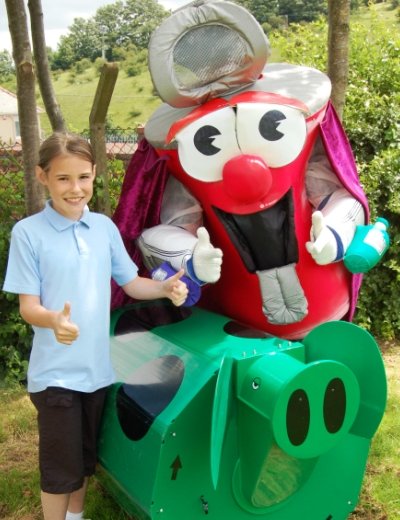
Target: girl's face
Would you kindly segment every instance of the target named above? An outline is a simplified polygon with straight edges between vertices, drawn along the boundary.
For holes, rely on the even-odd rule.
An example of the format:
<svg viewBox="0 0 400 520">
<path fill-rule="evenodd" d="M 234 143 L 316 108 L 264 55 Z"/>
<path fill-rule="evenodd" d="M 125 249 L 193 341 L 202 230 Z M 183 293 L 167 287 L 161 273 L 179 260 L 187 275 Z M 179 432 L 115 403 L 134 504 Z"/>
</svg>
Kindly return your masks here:
<svg viewBox="0 0 400 520">
<path fill-rule="evenodd" d="M 91 163 L 77 155 L 68 154 L 55 157 L 50 163 L 48 171 L 44 171 L 41 167 L 36 167 L 36 175 L 39 181 L 47 187 L 52 201 L 52 208 L 65 217 L 72 220 L 79 220 L 87 203 L 89 202 L 93 194 L 93 183 L 95 176 L 95 168 Z"/>
</svg>

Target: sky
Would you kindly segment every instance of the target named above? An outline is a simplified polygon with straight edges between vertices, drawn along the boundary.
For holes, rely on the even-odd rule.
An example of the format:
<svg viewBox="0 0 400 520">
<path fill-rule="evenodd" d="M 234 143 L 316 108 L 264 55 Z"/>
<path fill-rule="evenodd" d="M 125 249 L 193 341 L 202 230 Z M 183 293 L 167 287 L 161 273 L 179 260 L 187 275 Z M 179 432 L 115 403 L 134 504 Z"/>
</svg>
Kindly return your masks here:
<svg viewBox="0 0 400 520">
<path fill-rule="evenodd" d="M 60 37 L 68 33 L 68 27 L 72 25 L 74 17 L 89 18 L 95 15 L 97 9 L 105 5 L 112 4 L 114 0 L 41 0 L 44 17 L 44 25 L 45 29 L 46 45 L 54 50 L 56 50 Z M 12 48 L 8 27 L 5 0 L 0 0 L 0 51 L 6 49 L 11 52 Z M 162 5 L 167 9 L 173 10 L 190 2 L 190 0 L 158 0 L 158 3 Z M 27 5 L 28 1 L 24 0 L 27 15 L 29 16 L 29 11 Z"/>
</svg>

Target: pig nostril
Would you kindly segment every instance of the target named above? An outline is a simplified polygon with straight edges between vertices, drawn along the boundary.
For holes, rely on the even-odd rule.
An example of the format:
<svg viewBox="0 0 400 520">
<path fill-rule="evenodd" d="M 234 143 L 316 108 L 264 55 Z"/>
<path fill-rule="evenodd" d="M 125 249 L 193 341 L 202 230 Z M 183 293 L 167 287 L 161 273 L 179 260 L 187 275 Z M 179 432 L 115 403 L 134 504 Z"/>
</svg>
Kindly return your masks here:
<svg viewBox="0 0 400 520">
<path fill-rule="evenodd" d="M 247 203 L 257 201 L 266 195 L 270 189 L 272 182 L 272 178 L 270 170 L 263 160 L 257 156 L 253 155 L 241 155 L 229 160 L 225 165 L 223 171 L 223 177 L 224 187 L 227 193 L 237 201 Z"/>
</svg>

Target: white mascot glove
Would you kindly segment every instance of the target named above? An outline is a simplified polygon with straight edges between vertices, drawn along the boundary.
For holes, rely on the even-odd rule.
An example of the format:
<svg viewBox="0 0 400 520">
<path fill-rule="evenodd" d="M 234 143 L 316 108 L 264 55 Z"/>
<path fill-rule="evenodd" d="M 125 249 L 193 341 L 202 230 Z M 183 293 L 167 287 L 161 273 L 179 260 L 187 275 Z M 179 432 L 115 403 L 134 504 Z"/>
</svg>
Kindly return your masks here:
<svg viewBox="0 0 400 520">
<path fill-rule="evenodd" d="M 200 280 L 207 283 L 214 283 L 220 278 L 222 261 L 222 250 L 218 248 L 213 247 L 211 243 L 208 231 L 203 227 L 199 227 L 197 230 L 198 241 L 193 251 L 193 258 L 192 256 L 193 267 L 196 277 Z"/>
<path fill-rule="evenodd" d="M 327 224 L 324 215 L 319 211 L 315 211 L 312 216 L 312 224 L 311 233 L 312 241 L 306 243 L 306 248 L 318 265 L 326 265 L 335 261 L 338 253 L 338 246 L 336 238 L 334 234 Z"/>
</svg>

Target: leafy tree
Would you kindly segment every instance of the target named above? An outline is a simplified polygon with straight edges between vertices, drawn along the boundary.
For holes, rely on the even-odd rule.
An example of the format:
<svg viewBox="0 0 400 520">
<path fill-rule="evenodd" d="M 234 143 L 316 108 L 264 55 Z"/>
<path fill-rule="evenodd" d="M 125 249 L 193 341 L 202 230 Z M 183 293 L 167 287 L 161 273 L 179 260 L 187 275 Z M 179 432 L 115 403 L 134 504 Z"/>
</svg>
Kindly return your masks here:
<svg viewBox="0 0 400 520">
<path fill-rule="evenodd" d="M 74 54 L 73 47 L 71 39 L 66 36 L 61 36 L 60 41 L 56 50 L 53 55 L 53 59 L 51 65 L 52 70 L 67 70 L 71 65 L 74 61 Z"/>
<path fill-rule="evenodd" d="M 287 16 L 289 23 L 296 22 L 316 20 L 319 16 L 327 14 L 327 0 L 279 0 L 279 14 Z"/>
<path fill-rule="evenodd" d="M 276 17 L 279 12 L 279 0 L 272 0 L 266 3 L 265 0 L 237 0 L 236 3 L 244 7 L 249 10 L 261 25 L 265 23 L 270 23 L 271 18 Z"/>
<path fill-rule="evenodd" d="M 327 14 L 327 0 L 272 0 L 268 2 L 264 0 L 236 0 L 236 3 L 248 9 L 267 32 L 274 28 L 278 28 L 283 25 L 282 20 L 286 23 L 296 23 L 304 21 L 309 21 L 316 20 L 319 16 Z"/>
<path fill-rule="evenodd" d="M 54 57 L 53 68 L 60 68 L 64 70 L 70 68 L 74 63 L 83 59 L 87 58 L 93 61 L 102 54 L 102 42 L 101 35 L 96 24 L 92 19 L 86 20 L 83 18 L 75 18 L 73 23 L 69 30 L 69 34 L 61 37 L 57 50 Z"/>
<path fill-rule="evenodd" d="M 147 49 L 151 34 L 154 30 L 168 14 L 166 10 L 155 0 L 127 0 L 124 2 L 120 0 L 113 4 L 102 7 L 97 10 L 94 20 L 97 26 L 102 28 L 102 30 L 105 34 L 107 44 L 112 49 L 115 47 L 126 47 L 131 44 L 135 45 L 138 49 Z"/>
<path fill-rule="evenodd" d="M 69 69 L 76 61 L 87 58 L 93 61 L 103 55 L 103 51 L 107 49 L 107 58 L 112 62 L 115 58 L 113 54 L 114 49 L 127 48 L 133 44 L 138 50 L 147 49 L 151 33 L 169 13 L 155 0 L 118 0 L 114 3 L 100 8 L 96 11 L 95 16 L 87 20 L 77 17 L 69 30 L 69 34 L 62 37 L 54 57 L 53 68 Z"/>
<path fill-rule="evenodd" d="M 1 81 L 5 82 L 9 80 L 11 76 L 15 75 L 15 69 L 14 64 L 12 58 L 10 54 L 7 50 L 2 50 L 4 51 L 0 51 L 0 81 Z"/>
</svg>

